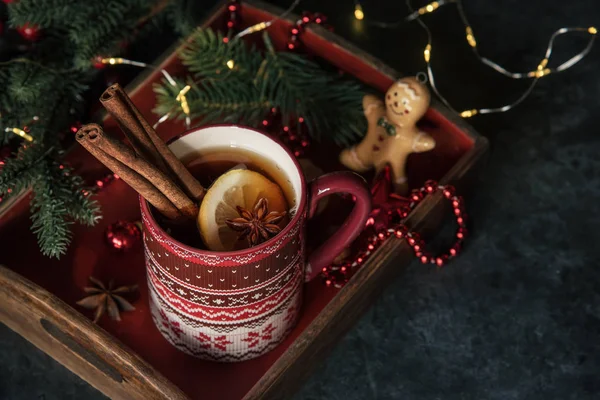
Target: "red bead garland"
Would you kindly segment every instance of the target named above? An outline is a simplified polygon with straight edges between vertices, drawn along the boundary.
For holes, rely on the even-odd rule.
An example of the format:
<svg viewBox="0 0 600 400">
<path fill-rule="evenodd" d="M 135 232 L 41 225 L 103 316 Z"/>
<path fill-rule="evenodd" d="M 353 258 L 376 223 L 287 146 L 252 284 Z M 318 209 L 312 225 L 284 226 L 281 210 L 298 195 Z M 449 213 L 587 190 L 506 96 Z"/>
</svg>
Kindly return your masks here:
<svg viewBox="0 0 600 400">
<path fill-rule="evenodd" d="M 287 121 L 281 121 L 279 110 L 274 107 L 269 114 L 260 122 L 260 127 L 277 135 L 278 134 L 280 138 L 289 149 L 295 157 L 302 157 L 310 146 L 310 141 L 307 135 L 303 133 L 305 129 L 303 125 L 305 121 L 305 117 L 299 116 L 297 120 Z M 308 12 L 304 12 L 302 16 L 290 30 L 290 38 L 287 47 L 290 51 L 296 49 L 299 44 L 299 35 L 304 29 L 306 25 L 312 22 L 318 23 L 322 23 L 326 20 L 325 16 L 318 14 L 313 15 Z M 238 21 L 237 13 L 239 12 L 240 4 L 239 0 L 232 0 L 228 3 L 227 10 L 229 13 L 228 17 L 227 28 L 231 29 L 237 27 Z M 275 121 L 279 121 L 283 124 L 290 124 L 291 126 L 275 124 Z M 227 44 L 230 39 L 224 36 L 223 41 Z M 275 126 L 279 125 L 280 128 Z"/>
<path fill-rule="evenodd" d="M 445 266 L 449 261 L 458 256 L 468 232 L 465 226 L 466 216 L 463 197 L 455 195 L 456 189 L 450 185 L 439 185 L 434 181 L 427 181 L 422 188 L 411 192 L 409 210 L 397 210 L 403 219 L 428 195 L 441 191 L 446 199 L 451 202 L 458 227 L 456 234 L 456 240 L 447 252 L 434 256 L 425 249 L 425 243 L 417 232 L 410 231 L 403 223 L 394 227 L 383 230 L 368 238 L 368 244 L 365 250 L 361 250 L 353 261 L 347 262 L 341 266 L 330 266 L 323 268 L 322 276 L 326 286 L 333 286 L 340 289 L 349 279 L 349 271 L 356 268 L 366 260 L 389 236 L 393 235 L 399 239 L 405 239 L 412 248 L 415 255 L 422 264 L 431 264 L 441 267 Z"/>
<path fill-rule="evenodd" d="M 293 51 L 298 49 L 300 45 L 300 35 L 305 29 L 307 25 L 311 23 L 315 23 L 319 25 L 325 25 L 327 18 L 323 14 L 319 13 L 313 14 L 309 12 L 303 12 L 302 16 L 290 30 L 290 36 L 287 45 L 288 50 Z"/>
<path fill-rule="evenodd" d="M 228 21 L 226 23 L 227 28 L 231 30 L 237 28 L 239 24 L 239 12 L 240 6 L 239 1 L 235 0 L 231 0 L 228 5 L 227 9 L 229 13 L 228 17 Z M 229 41 L 228 37 L 226 42 L 224 37 L 225 44 Z"/>
</svg>

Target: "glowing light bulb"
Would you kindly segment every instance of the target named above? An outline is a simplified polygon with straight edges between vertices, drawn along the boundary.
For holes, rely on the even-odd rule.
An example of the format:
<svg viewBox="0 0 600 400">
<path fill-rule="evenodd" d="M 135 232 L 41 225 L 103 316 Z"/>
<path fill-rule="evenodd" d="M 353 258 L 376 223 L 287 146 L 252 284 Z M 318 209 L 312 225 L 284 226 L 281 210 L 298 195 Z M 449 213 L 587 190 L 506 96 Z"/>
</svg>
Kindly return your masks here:
<svg viewBox="0 0 600 400">
<path fill-rule="evenodd" d="M 235 64 L 234 60 L 230 59 L 231 60 L 228 60 L 226 64 L 229 69 L 233 69 L 235 65 Z"/>
<path fill-rule="evenodd" d="M 24 130 L 17 128 L 5 128 L 5 132 L 11 132 L 17 135 L 30 142 L 34 141 L 33 140 L 33 137 L 25 132 Z"/>
<path fill-rule="evenodd" d="M 473 109 L 471 110 L 466 110 L 460 113 L 460 116 L 464 118 L 469 118 L 475 115 L 477 115 L 478 111 L 479 110 Z"/>
<path fill-rule="evenodd" d="M 357 20 L 363 20 L 364 18 L 364 13 L 361 5 L 360 4 L 356 4 L 355 6 L 354 15 Z"/>
<path fill-rule="evenodd" d="M 467 26 L 466 29 L 466 37 L 468 42 L 471 47 L 476 47 L 476 41 L 472 30 L 470 26 Z"/>
<path fill-rule="evenodd" d="M 431 46 L 432 45 L 428 44 L 425 49 L 424 52 L 424 57 L 426 62 L 428 62 L 430 61 L 431 53 Z"/>
</svg>

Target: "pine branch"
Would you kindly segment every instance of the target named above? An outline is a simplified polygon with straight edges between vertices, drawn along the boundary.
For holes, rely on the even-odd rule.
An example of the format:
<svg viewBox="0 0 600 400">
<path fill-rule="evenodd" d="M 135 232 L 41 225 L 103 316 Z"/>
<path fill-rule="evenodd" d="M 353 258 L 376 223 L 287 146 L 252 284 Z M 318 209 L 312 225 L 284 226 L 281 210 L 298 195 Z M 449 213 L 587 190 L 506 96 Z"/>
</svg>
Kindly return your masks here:
<svg viewBox="0 0 600 400">
<path fill-rule="evenodd" d="M 72 57 L 75 67 L 84 69 L 91 67 L 93 58 L 99 55 L 115 54 L 121 42 L 131 39 L 134 26 L 146 21 L 165 7 L 165 0 L 118 0 L 96 1 L 52 0 L 21 0 L 10 5 L 10 22 L 12 26 L 21 26 L 26 23 L 37 24 L 47 32 L 57 30 L 66 34 L 67 41 L 72 47 Z"/>
<path fill-rule="evenodd" d="M 126 28 L 135 26 L 139 20 L 151 11 L 151 2 L 140 0 L 114 0 L 102 2 L 83 2 L 87 5 L 81 14 L 88 16 L 72 23 L 69 28 L 69 37 L 75 47 L 74 65 L 83 68 L 89 67 L 93 58 L 99 55 L 112 55 L 117 53 L 119 45 L 124 41 L 131 39 L 132 30 Z M 89 21 L 95 21 L 91 25 Z"/>
<path fill-rule="evenodd" d="M 23 148 L 15 155 L 4 160 L 5 164 L 2 168 L 0 176 L 0 197 L 6 197 L 17 194 L 26 189 L 34 182 L 42 171 L 38 168 L 45 158 L 49 156 L 53 149 L 50 149 L 43 154 L 40 147 L 31 146 L 25 149 Z"/>
<path fill-rule="evenodd" d="M 41 167 L 44 171 L 44 178 L 36 180 L 33 186 L 33 190 L 34 196 L 31 202 L 31 210 L 32 230 L 37 236 L 41 252 L 46 256 L 57 258 L 65 253 L 72 236 L 69 226 L 72 224 L 63 217 L 68 213 L 68 208 L 64 201 L 64 197 L 60 187 L 56 187 L 57 181 L 54 171 L 45 162 Z M 56 196 L 55 190 L 61 192 Z"/>
<path fill-rule="evenodd" d="M 69 228 L 73 221 L 89 225 L 95 224 L 99 217 L 99 205 L 90 197 L 82 194 L 83 182 L 70 168 L 61 165 L 62 154 L 59 150 L 59 132 L 65 132 L 73 121 L 78 119 L 84 106 L 83 97 L 88 85 L 98 74 L 92 65 L 92 58 L 98 55 L 113 55 L 120 49 L 119 44 L 140 32 L 137 28 L 142 21 L 151 29 L 168 0 L 112 0 L 105 2 L 69 0 L 20 0 L 9 5 L 9 18 L 12 26 L 21 26 L 26 23 L 39 25 L 42 30 L 41 38 L 32 45 L 27 53 L 0 64 L 0 134 L 0 146 L 17 142 L 23 143 L 22 139 L 3 130 L 8 127 L 23 128 L 26 124 L 34 141 L 33 145 L 22 146 L 16 154 L 8 158 L 0 169 L 0 196 L 14 194 L 31 187 L 34 195 L 31 204 L 32 229 L 36 232 L 42 253 L 56 258 L 65 252 L 71 236 Z M 36 123 L 31 123 L 34 115 L 38 117 Z"/>
<path fill-rule="evenodd" d="M 192 81 L 184 82 L 177 80 L 177 86 L 172 86 L 164 79 L 160 85 L 155 85 L 154 90 L 157 96 L 157 105 L 153 112 L 160 116 L 170 113 L 170 119 L 183 120 L 185 116 L 176 98 L 180 90 L 187 84 L 192 87 L 186 96 L 190 108 L 192 119 L 204 123 L 219 122 L 242 123 L 251 126 L 257 126 L 259 122 L 263 120 L 273 106 L 268 100 L 261 98 L 251 82 L 246 81 L 240 82 L 236 80 L 219 80 L 204 80 L 198 83 Z"/>
<path fill-rule="evenodd" d="M 66 22 L 75 16 L 72 7 L 76 0 L 21 0 L 11 4 L 10 13 L 10 22 L 12 26 L 21 26 L 27 23 L 39 25 L 44 28 L 55 27 L 64 27 Z"/>
<path fill-rule="evenodd" d="M 261 55 L 257 52 L 255 48 L 248 48 L 242 41 L 236 40 L 226 43 L 223 41 L 224 37 L 222 33 L 207 29 L 198 28 L 189 38 L 185 47 L 180 50 L 179 55 L 184 65 L 192 72 L 195 79 L 228 79 L 234 76 L 238 79 L 243 75 L 250 79 L 255 76 L 261 63 Z M 229 61 L 233 61 L 235 66 L 231 69 L 227 64 Z"/>
<path fill-rule="evenodd" d="M 334 132 L 333 140 L 339 145 L 348 145 L 363 135 L 366 127 L 362 110 L 362 99 L 364 92 L 361 86 L 354 82 L 341 79 L 337 76 L 323 70 L 319 65 L 296 53 L 280 52 L 275 51 L 266 32 L 263 37 L 267 49 L 266 64 L 263 80 L 266 88 L 267 98 L 272 98 L 275 105 L 280 107 L 284 121 L 290 121 L 299 116 L 305 117 L 305 122 L 310 135 L 320 141 L 323 132 Z"/>
<path fill-rule="evenodd" d="M 94 225 L 99 219 L 99 206 L 96 201 L 92 200 L 81 192 L 82 182 L 80 178 L 72 174 L 72 170 L 52 160 L 45 160 L 39 164 L 44 176 L 40 179 L 36 179 L 32 187 L 34 194 L 31 205 L 32 230 L 36 233 L 41 251 L 44 255 L 57 258 L 65 253 L 72 237 L 70 229 L 72 221 L 65 218 L 67 214 L 75 221 L 89 225 Z"/>
<path fill-rule="evenodd" d="M 171 26 L 180 37 L 187 37 L 195 30 L 199 23 L 194 17 L 194 16 L 199 14 L 198 6 L 203 6 L 202 2 L 200 2 L 193 0 L 171 0 L 165 10 L 165 14 L 170 26 Z"/>
<path fill-rule="evenodd" d="M 185 117 L 176 98 L 184 82 L 192 88 L 186 97 L 190 106 L 191 116 L 198 122 L 205 123 L 219 121 L 241 123 L 255 127 L 266 116 L 272 107 L 277 107 L 282 115 L 282 122 L 287 125 L 303 117 L 310 136 L 317 140 L 326 137 L 339 145 L 346 146 L 362 136 L 366 130 L 366 122 L 363 115 L 362 106 L 363 89 L 358 83 L 340 78 L 337 74 L 330 73 L 300 54 L 275 51 L 267 34 L 262 35 L 266 50 L 262 52 L 239 41 L 223 42 L 223 35 L 208 29 L 197 29 L 179 55 L 191 75 L 173 87 L 165 81 L 154 87 L 157 97 L 157 105 L 154 112 L 161 116 L 169 113 L 169 118 L 181 120 Z M 229 69 L 226 65 L 232 59 L 235 67 Z"/>
</svg>

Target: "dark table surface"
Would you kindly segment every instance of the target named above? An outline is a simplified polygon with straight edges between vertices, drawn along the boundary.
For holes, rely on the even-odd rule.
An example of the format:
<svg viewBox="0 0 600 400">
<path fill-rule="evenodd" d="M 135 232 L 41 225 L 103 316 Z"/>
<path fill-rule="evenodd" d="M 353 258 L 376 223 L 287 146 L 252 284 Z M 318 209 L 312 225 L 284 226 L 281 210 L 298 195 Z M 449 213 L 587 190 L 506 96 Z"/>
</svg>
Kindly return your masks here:
<svg viewBox="0 0 600 400">
<path fill-rule="evenodd" d="M 544 78 L 521 106 L 509 113 L 472 118 L 472 125 L 492 142 L 489 163 L 482 169 L 478 189 L 468 206 L 473 232 L 461 257 L 442 271 L 412 264 L 401 278 L 391 284 L 376 303 L 342 340 L 297 395 L 297 399 L 591 399 L 600 397 L 600 234 L 600 127 L 600 42 L 586 59 L 567 72 Z M 600 3 L 596 0 L 507 0 L 500 2 L 465 0 L 464 6 L 477 37 L 481 53 L 517 72 L 537 67 L 551 33 L 562 26 L 600 26 Z M 478 64 L 464 41 L 464 32 L 453 4 L 425 19 L 434 33 L 433 63 L 439 87 L 457 109 L 502 105 L 518 97 L 528 83 L 511 81 Z M 0 399 L 100 399 L 106 397 L 0 323 Z M 296 11 L 322 11 L 338 33 L 408 75 L 423 71 L 424 32 L 415 22 L 392 30 L 361 26 L 352 19 L 353 2 L 304 0 Z M 364 0 L 363 5 L 367 17 L 392 20 L 406 14 L 406 5 L 401 1 Z M 557 42 L 555 63 L 561 62 L 586 44 L 584 37 L 568 37 Z M 273 1 L 282 7 L 290 1 Z M 426 3 L 414 1 L 417 7 Z"/>
</svg>

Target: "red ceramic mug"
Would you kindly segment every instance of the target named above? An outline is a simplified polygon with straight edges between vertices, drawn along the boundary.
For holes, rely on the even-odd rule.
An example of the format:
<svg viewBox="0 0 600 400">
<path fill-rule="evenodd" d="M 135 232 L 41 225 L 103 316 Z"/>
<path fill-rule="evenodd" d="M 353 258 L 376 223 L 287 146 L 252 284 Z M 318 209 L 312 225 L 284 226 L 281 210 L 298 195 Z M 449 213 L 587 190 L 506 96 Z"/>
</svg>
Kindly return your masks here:
<svg viewBox="0 0 600 400">
<path fill-rule="evenodd" d="M 282 341 L 295 325 L 300 309 L 304 282 L 312 279 L 358 236 L 364 226 L 371 208 L 371 197 L 362 178 L 350 172 L 336 172 L 322 176 L 307 184 L 298 162 L 285 148 L 264 134 L 248 128 L 230 125 L 221 125 L 191 130 L 168 145 L 177 157 L 184 158 L 191 153 L 209 152 L 213 149 L 244 148 L 274 162 L 291 184 L 296 202 L 290 213 L 291 220 L 278 235 L 259 245 L 245 250 L 229 252 L 212 252 L 187 246 L 167 234 L 157 223 L 147 202 L 140 197 L 150 304 L 153 320 L 164 337 L 177 348 L 189 354 L 214 361 L 231 362 L 251 359 L 266 353 Z M 306 221 L 314 214 L 319 200 L 326 196 L 342 192 L 356 197 L 354 208 L 341 228 L 309 256 L 305 254 Z"/>
</svg>

